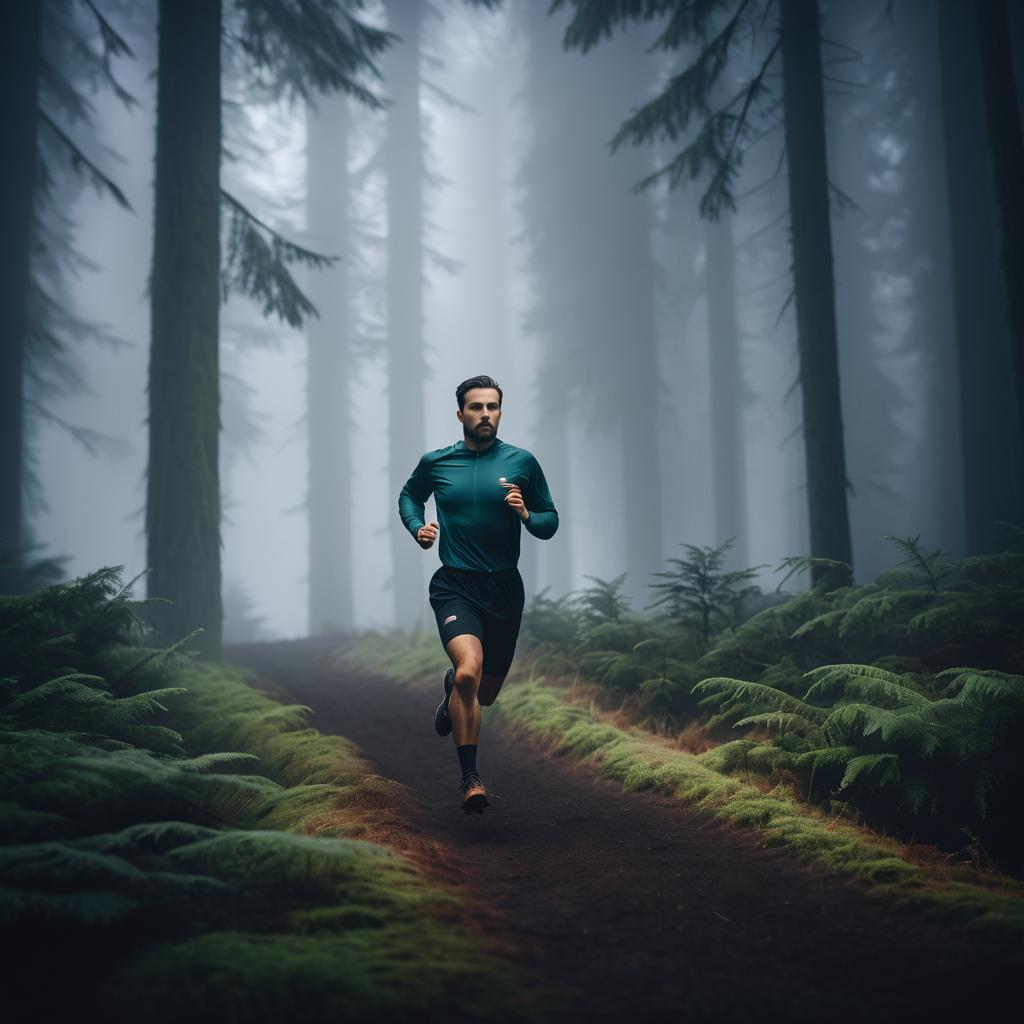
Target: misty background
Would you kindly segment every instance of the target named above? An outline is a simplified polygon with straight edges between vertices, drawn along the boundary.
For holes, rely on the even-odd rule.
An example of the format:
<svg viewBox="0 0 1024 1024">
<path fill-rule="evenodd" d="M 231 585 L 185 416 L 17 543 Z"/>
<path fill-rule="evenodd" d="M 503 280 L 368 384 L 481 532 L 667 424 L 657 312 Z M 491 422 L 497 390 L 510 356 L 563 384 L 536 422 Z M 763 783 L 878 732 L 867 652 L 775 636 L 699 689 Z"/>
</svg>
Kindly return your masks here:
<svg viewBox="0 0 1024 1024">
<path fill-rule="evenodd" d="M 634 609 L 652 600 L 645 586 L 683 544 L 716 545 L 735 537 L 729 567 L 764 565 L 759 582 L 773 590 L 780 578 L 770 567 L 811 550 L 782 119 L 763 122 L 732 185 L 737 207 L 713 221 L 700 217 L 701 180 L 633 189 L 674 155 L 665 141 L 608 150 L 622 122 L 677 73 L 687 53 L 651 49 L 659 26 L 630 24 L 586 53 L 562 48 L 571 10 L 520 0 L 496 7 L 390 1 L 364 7 L 360 18 L 401 38 L 377 59 L 383 111 L 336 94 L 304 101 L 255 86 L 239 54 L 224 56 L 221 185 L 283 238 L 341 260 L 328 269 L 300 268 L 295 278 L 321 314 L 295 329 L 235 292 L 220 310 L 221 545 L 225 641 L 351 629 L 430 626 L 425 584 L 439 557 L 416 546 L 397 520 L 397 493 L 421 453 L 459 440 L 454 387 L 468 376 L 491 374 L 505 391 L 499 436 L 536 454 L 562 519 L 555 538 L 540 543 L 524 532 L 521 567 L 528 594 L 557 594 L 624 573 Z M 898 560 L 885 535 L 913 536 L 958 556 L 998 548 L 997 521 L 1024 522 L 1018 404 L 979 70 L 983 57 L 964 4 L 946 0 L 821 3 L 826 127 L 842 410 L 854 579 L 866 583 Z M 27 538 L 74 576 L 120 564 L 130 578 L 146 569 L 145 523 L 157 44 L 156 4 L 111 2 L 98 5 L 131 48 L 111 65 L 134 104 L 81 79 L 92 113 L 78 121 L 77 143 L 123 191 L 129 210 L 55 160 L 49 215 L 56 246 L 81 255 L 54 272 L 61 304 L 78 323 L 51 387 L 29 378 L 26 398 L 44 408 L 24 440 L 31 480 L 23 503 Z M 764 60 L 763 39 L 732 55 L 728 76 L 742 83 Z M 55 4 L 96 47 L 96 21 L 84 5 Z M 1020 101 L 1024 11 L 1008 4 Z M 230 52 L 232 21 L 227 9 L 223 45 Z"/>
</svg>

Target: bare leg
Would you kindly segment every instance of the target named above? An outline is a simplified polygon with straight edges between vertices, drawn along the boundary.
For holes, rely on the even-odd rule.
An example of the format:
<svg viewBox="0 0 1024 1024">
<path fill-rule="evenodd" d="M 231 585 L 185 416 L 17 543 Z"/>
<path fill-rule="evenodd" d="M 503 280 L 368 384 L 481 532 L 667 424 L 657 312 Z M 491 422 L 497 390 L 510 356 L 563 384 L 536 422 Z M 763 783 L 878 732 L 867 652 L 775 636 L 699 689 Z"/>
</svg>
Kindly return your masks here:
<svg viewBox="0 0 1024 1024">
<path fill-rule="evenodd" d="M 480 640 L 473 634 L 462 634 L 449 641 L 446 649 L 455 670 L 454 685 L 448 708 L 455 746 L 478 743 L 481 720 L 481 711 L 478 696 L 481 682 L 483 653 Z"/>
</svg>

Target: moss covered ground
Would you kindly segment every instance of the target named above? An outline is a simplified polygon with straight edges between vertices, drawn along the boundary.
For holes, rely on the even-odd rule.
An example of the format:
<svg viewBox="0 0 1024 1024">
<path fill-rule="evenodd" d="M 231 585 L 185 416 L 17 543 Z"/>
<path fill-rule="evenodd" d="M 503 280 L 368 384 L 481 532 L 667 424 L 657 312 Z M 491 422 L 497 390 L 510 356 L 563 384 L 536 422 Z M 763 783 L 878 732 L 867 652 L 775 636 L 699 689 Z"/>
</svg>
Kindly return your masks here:
<svg viewBox="0 0 1024 1024">
<path fill-rule="evenodd" d="M 567 688 L 549 685 L 540 675 L 524 681 L 509 680 L 498 702 L 486 711 L 489 719 L 507 722 L 549 742 L 554 753 L 585 760 L 630 790 L 656 789 L 671 794 L 700 813 L 750 829 L 764 845 L 785 848 L 797 857 L 837 873 L 863 880 L 874 890 L 899 903 L 912 904 L 937 919 L 997 932 L 1018 940 L 1024 936 L 1024 884 L 982 866 L 952 864 L 937 851 L 900 842 L 837 816 L 831 816 L 798 798 L 785 784 L 761 788 L 735 775 L 715 770 L 715 750 L 697 756 L 678 749 L 663 737 L 613 722 L 590 699 L 576 700 Z M 442 662 L 434 635 L 413 636 L 365 634 L 338 656 L 339 663 L 380 671 L 403 683 L 435 675 Z M 518 665 L 519 678 L 532 672 L 528 657 Z"/>
<path fill-rule="evenodd" d="M 403 786 L 374 774 L 352 743 L 308 727 L 309 709 L 272 699 L 253 675 L 223 663 L 197 663 L 179 652 L 148 648 L 114 569 L 0 604 L 0 918 L 9 939 L 5 1000 L 15 1019 L 82 1019 L 179 1021 L 376 1019 L 389 1020 L 534 1019 L 520 993 L 531 992 L 503 949 L 486 939 L 472 904 L 424 867 L 438 858 L 418 830 L 410 796 Z"/>
<path fill-rule="evenodd" d="M 145 951 L 109 980 L 105 998 L 126 1015 L 142 1001 L 155 1020 L 282 1020 L 297 1013 L 311 1021 L 380 1014 L 388 1020 L 527 1019 L 532 1015 L 519 1004 L 520 980 L 498 949 L 487 950 L 472 927 L 472 908 L 437 881 L 425 878 L 415 860 L 400 854 L 415 849 L 410 798 L 403 786 L 370 773 L 358 750 L 342 737 L 323 735 L 305 725 L 306 708 L 282 705 L 254 689 L 241 671 L 218 665 L 185 669 L 177 680 L 191 695 L 174 719 L 196 754 L 228 749 L 256 755 L 261 775 L 234 776 L 249 783 L 242 793 L 212 807 L 236 826 L 173 850 L 174 868 L 242 887 L 261 906 L 258 912 L 225 917 L 220 926 Z M 203 979 L 201 1009 L 197 1004 L 194 979 Z"/>
</svg>

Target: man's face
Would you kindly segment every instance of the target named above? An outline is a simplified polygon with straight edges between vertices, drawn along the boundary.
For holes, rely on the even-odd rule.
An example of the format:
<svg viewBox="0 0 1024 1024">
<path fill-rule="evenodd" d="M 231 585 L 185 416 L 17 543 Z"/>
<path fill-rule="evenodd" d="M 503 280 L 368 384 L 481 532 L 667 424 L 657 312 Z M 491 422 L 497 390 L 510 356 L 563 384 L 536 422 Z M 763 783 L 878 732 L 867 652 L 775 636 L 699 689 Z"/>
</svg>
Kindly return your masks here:
<svg viewBox="0 0 1024 1024">
<path fill-rule="evenodd" d="M 465 436 L 479 443 L 487 443 L 496 436 L 501 414 L 498 391 L 492 388 L 473 388 L 465 393 L 463 410 L 457 410 L 457 417 L 463 424 Z"/>
</svg>

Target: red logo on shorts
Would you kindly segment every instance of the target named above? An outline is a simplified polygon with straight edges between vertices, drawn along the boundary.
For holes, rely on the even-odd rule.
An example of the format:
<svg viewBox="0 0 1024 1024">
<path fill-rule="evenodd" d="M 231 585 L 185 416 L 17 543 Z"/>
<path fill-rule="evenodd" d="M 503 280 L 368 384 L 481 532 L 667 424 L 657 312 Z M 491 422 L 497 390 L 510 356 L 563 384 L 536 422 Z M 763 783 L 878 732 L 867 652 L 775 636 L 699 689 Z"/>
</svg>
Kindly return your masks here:
<svg viewBox="0 0 1024 1024">
<path fill-rule="evenodd" d="M 447 617 L 444 621 L 443 625 L 446 625 L 452 621 L 454 621 L 457 619 L 457 615 L 454 614 Z"/>
</svg>

